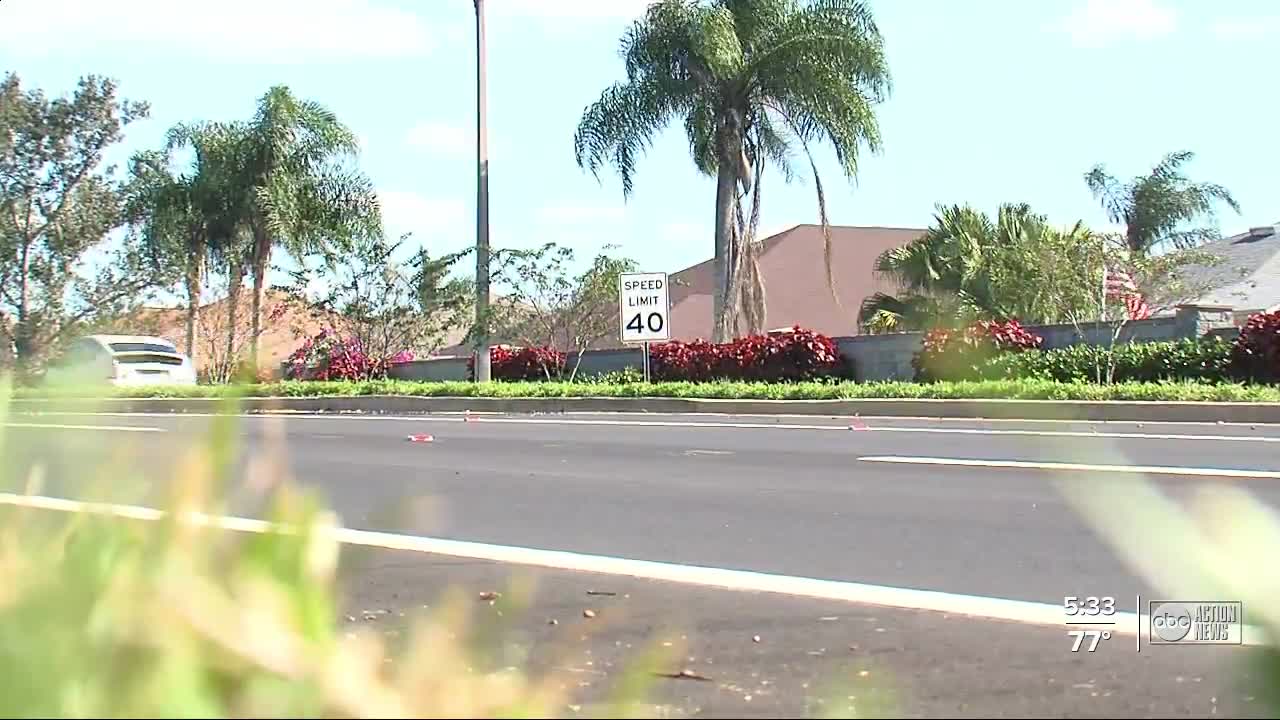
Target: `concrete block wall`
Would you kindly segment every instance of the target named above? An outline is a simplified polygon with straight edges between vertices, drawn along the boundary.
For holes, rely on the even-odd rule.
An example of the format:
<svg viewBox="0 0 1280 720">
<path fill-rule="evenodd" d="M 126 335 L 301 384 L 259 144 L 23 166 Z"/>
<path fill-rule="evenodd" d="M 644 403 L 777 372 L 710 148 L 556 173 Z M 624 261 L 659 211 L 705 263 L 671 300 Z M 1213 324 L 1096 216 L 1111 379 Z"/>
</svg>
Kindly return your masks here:
<svg viewBox="0 0 1280 720">
<path fill-rule="evenodd" d="M 912 359 L 921 347 L 923 332 L 833 338 L 842 354 L 853 361 L 857 380 L 863 382 L 909 380 L 913 377 Z M 1175 315 L 1128 322 L 1122 330 L 1117 342 L 1150 342 L 1202 337 L 1206 335 L 1229 336 L 1237 325 L 1238 316 L 1231 307 L 1214 305 L 1187 305 L 1178 307 Z M 1083 343 L 1104 344 L 1110 343 L 1115 327 L 1112 323 L 1083 324 L 1079 332 L 1070 323 L 1027 327 L 1043 338 L 1046 350 Z M 432 381 L 467 380 L 467 358 L 432 359 L 412 362 L 395 367 L 391 374 L 396 379 Z M 638 346 L 618 349 L 590 350 L 583 354 L 578 374 L 586 377 L 630 368 L 641 369 L 643 361 L 642 349 Z M 568 361 L 572 365 L 577 355 L 571 354 Z"/>
</svg>

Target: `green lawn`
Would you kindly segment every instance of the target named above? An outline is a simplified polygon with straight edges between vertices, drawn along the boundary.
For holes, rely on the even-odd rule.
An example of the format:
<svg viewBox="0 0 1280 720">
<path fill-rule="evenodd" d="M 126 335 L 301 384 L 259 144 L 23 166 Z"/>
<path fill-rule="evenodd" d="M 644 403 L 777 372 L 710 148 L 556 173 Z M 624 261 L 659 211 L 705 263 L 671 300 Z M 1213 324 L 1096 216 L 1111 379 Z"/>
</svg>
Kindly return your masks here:
<svg viewBox="0 0 1280 720">
<path fill-rule="evenodd" d="M 284 382 L 258 385 L 134 388 L 89 391 L 82 389 L 20 389 L 13 394 L 17 398 L 66 397 L 183 398 L 357 396 L 384 395 L 431 397 L 498 397 L 502 398 L 579 397 L 663 397 L 720 399 L 806 400 L 874 398 L 939 399 L 1129 400 L 1148 401 L 1280 402 L 1280 386 L 1192 383 L 1122 383 L 1107 385 L 1045 381 L 993 381 L 922 384 L 902 382 L 866 383 L 805 383 L 785 384 L 730 382 L 704 383 L 673 382 L 648 384 L 638 383 L 614 384 L 579 382 L 524 382 L 476 384 L 464 382 L 418 382 L 387 380 L 350 383 L 342 382 Z"/>
</svg>

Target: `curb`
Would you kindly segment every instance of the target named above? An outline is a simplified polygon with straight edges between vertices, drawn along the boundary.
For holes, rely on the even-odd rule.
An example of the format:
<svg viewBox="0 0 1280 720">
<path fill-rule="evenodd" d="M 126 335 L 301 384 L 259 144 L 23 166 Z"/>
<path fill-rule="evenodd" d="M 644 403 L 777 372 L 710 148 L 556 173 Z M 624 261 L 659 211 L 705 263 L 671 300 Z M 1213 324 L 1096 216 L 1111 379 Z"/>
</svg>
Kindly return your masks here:
<svg viewBox="0 0 1280 720">
<path fill-rule="evenodd" d="M 520 414 L 619 413 L 836 416 L 891 417 L 924 417 L 954 419 L 1056 420 L 1158 422 L 1280 424 L 1280 403 L 1240 403 L 1116 401 L 864 399 L 838 400 L 731 400 L 674 398 L 499 398 L 469 397 L 346 396 L 291 398 L 246 398 L 239 401 L 238 411 L 250 413 L 317 413 L 418 414 L 474 412 Z M 166 414 L 217 413 L 227 401 L 218 399 L 112 399 L 25 399 L 9 401 L 12 409 L 21 413 L 89 412 Z"/>
</svg>

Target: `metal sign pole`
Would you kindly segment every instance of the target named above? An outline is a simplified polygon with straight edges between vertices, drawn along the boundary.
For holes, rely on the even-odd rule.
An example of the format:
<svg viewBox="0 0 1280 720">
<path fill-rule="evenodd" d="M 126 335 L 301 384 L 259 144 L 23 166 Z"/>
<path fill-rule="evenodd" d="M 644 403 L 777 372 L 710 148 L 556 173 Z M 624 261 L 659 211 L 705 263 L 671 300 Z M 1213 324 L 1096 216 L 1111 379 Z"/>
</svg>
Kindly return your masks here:
<svg viewBox="0 0 1280 720">
<path fill-rule="evenodd" d="M 650 343 L 646 340 L 643 344 L 643 351 L 644 355 L 643 360 L 643 366 L 644 382 L 648 385 L 651 381 L 650 352 Z"/>
</svg>

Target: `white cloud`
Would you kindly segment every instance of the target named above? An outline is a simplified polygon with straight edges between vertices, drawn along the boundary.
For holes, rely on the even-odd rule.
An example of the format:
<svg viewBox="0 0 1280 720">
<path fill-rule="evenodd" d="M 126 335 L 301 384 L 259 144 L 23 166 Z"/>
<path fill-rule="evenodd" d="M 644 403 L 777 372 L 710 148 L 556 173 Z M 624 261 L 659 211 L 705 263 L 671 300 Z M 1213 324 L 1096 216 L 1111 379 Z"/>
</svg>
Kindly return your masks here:
<svg viewBox="0 0 1280 720">
<path fill-rule="evenodd" d="M 82 0 L 13 0 L 4 3 L 0 28 L 0 47 L 15 55 L 30 57 L 57 57 L 106 51 L 118 55 L 150 54 L 171 57 L 197 55 L 222 61 L 284 64 L 364 58 L 388 58 L 421 55 L 432 48 L 434 37 L 417 15 L 370 0 L 224 0 L 216 3 L 163 0 L 129 0 L 125 2 L 86 2 Z"/>
<path fill-rule="evenodd" d="M 500 17 L 529 17 L 551 19 L 631 19 L 639 17 L 654 0 L 486 0 L 486 11 Z"/>
<path fill-rule="evenodd" d="M 538 220 L 543 223 L 552 224 L 616 223 L 625 217 L 625 208 L 618 206 L 589 206 L 562 205 L 541 207 L 536 214 Z"/>
<path fill-rule="evenodd" d="M 1262 17 L 1248 17 L 1226 18 L 1215 21 L 1210 28 L 1212 33 L 1218 40 L 1235 41 L 1257 40 L 1269 36 L 1280 35 L 1280 16 L 1266 16 Z"/>
<path fill-rule="evenodd" d="M 384 190 L 379 192 L 385 229 L 389 237 L 396 238 L 406 233 L 412 233 L 415 241 L 420 242 L 437 239 L 450 248 L 466 240 L 467 226 L 467 207 L 462 200 L 449 197 L 428 197 L 414 191 Z"/>
<path fill-rule="evenodd" d="M 1127 39 L 1148 40 L 1170 34 L 1176 30 L 1178 17 L 1176 10 L 1163 4 L 1158 0 L 1084 0 L 1063 22 L 1063 27 L 1077 46 L 1096 48 Z"/>
</svg>

